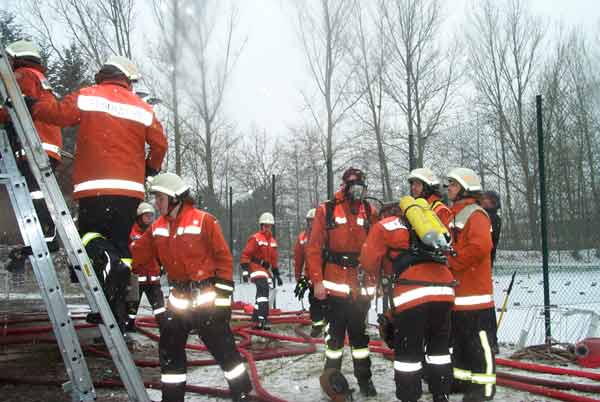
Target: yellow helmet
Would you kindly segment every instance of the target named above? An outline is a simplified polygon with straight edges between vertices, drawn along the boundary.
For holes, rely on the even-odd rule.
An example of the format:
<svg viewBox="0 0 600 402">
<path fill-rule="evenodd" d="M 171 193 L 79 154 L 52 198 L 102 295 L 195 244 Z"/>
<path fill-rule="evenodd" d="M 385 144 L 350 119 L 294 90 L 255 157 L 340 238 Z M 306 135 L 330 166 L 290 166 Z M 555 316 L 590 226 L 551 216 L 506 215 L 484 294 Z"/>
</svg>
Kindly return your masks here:
<svg viewBox="0 0 600 402">
<path fill-rule="evenodd" d="M 421 181 L 425 184 L 431 186 L 436 186 L 440 184 L 440 180 L 429 168 L 423 167 L 424 168 L 419 168 L 412 170 L 409 174 L 407 179 L 409 182 L 413 180 L 417 179 Z"/>
<path fill-rule="evenodd" d="M 26 57 L 33 57 L 41 61 L 41 56 L 37 45 L 30 41 L 24 40 L 19 40 L 8 45 L 5 50 L 8 55 L 15 58 Z"/>
<path fill-rule="evenodd" d="M 472 169 L 466 168 L 454 168 L 447 174 L 447 178 L 455 181 L 460 184 L 465 191 L 474 192 L 482 190 L 480 177 Z"/>
<path fill-rule="evenodd" d="M 102 66 L 111 66 L 115 67 L 119 70 L 131 81 L 135 81 L 140 80 L 141 76 L 135 64 L 131 60 L 124 56 L 112 55 L 108 59 Z"/>
</svg>

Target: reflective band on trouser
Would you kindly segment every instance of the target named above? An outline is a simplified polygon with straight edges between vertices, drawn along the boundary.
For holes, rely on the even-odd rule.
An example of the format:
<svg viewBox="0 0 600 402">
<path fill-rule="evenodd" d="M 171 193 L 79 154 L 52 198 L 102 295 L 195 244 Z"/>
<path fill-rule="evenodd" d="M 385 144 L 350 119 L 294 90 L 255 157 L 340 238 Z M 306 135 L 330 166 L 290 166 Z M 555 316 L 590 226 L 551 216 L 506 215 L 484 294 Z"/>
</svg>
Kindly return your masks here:
<svg viewBox="0 0 600 402">
<path fill-rule="evenodd" d="M 100 233 L 94 232 L 89 232 L 85 234 L 81 239 L 84 246 L 85 248 L 88 244 L 88 243 L 97 238 L 100 238 L 104 239 L 104 238 Z"/>
<path fill-rule="evenodd" d="M 131 268 L 132 263 L 132 259 L 130 258 L 120 258 L 121 262 L 127 266 L 130 270 L 132 267 Z"/>
<path fill-rule="evenodd" d="M 234 290 L 234 287 L 226 284 L 220 283 L 216 283 L 215 286 L 216 288 L 231 292 Z"/>
<path fill-rule="evenodd" d="M 428 296 L 454 296 L 454 289 L 450 287 L 446 286 L 424 286 L 407 291 L 393 298 L 394 306 L 397 307 Z"/>
<path fill-rule="evenodd" d="M 162 383 L 171 384 L 177 384 L 181 383 L 186 382 L 186 374 L 162 374 L 161 377 L 161 381 Z"/>
<path fill-rule="evenodd" d="M 155 281 L 156 281 L 160 280 L 160 276 L 138 276 L 138 282 Z"/>
<path fill-rule="evenodd" d="M 474 383 L 485 384 L 485 397 L 491 397 L 493 393 L 493 386 L 496 381 L 496 377 L 493 370 L 493 356 L 491 348 L 485 331 L 479 331 L 479 336 L 480 340 L 484 353 L 486 367 L 485 369 L 485 373 L 472 373 L 471 381 Z"/>
<path fill-rule="evenodd" d="M 99 180 L 93 180 L 87 181 L 80 183 L 74 185 L 74 193 L 90 190 L 113 189 L 117 189 L 141 192 L 144 193 L 145 191 L 144 184 L 136 182 L 127 180 L 113 179 L 101 179 Z"/>
<path fill-rule="evenodd" d="M 194 305 L 197 306 L 204 305 L 213 302 L 216 298 L 216 292 L 213 291 L 209 291 L 204 293 L 200 293 L 194 300 Z"/>
<path fill-rule="evenodd" d="M 138 282 L 146 282 L 148 279 L 148 277 L 144 276 L 138 276 Z"/>
<path fill-rule="evenodd" d="M 476 305 L 488 303 L 493 301 L 492 295 L 476 295 L 472 296 L 455 297 L 455 305 L 459 306 L 463 306 Z"/>
<path fill-rule="evenodd" d="M 369 351 L 368 347 L 366 348 L 355 348 L 357 349 L 352 348 L 352 355 L 353 359 L 359 360 L 360 359 L 365 359 L 369 357 Z"/>
<path fill-rule="evenodd" d="M 435 365 L 441 365 L 450 364 L 451 362 L 451 357 L 448 353 L 447 355 L 425 355 L 425 360 L 428 364 Z"/>
<path fill-rule="evenodd" d="M 267 297 L 258 297 L 256 300 L 257 303 L 268 302 L 269 300 L 269 298 Z"/>
<path fill-rule="evenodd" d="M 30 196 L 32 200 L 40 199 L 44 199 L 44 195 L 43 192 L 38 190 L 39 191 L 34 191 L 30 192 Z"/>
<path fill-rule="evenodd" d="M 155 316 L 162 313 L 166 311 L 166 308 L 165 307 L 161 307 L 159 308 L 158 308 L 154 310 L 153 311 L 153 315 L 155 315 Z"/>
<path fill-rule="evenodd" d="M 267 278 L 269 277 L 267 273 L 263 271 L 255 271 L 250 274 L 250 278 L 263 277 Z"/>
<path fill-rule="evenodd" d="M 168 300 L 170 304 L 174 307 L 178 309 L 187 309 L 190 305 L 190 301 L 186 299 L 182 299 L 178 298 L 173 294 L 175 293 L 171 293 L 169 296 Z"/>
<path fill-rule="evenodd" d="M 229 371 L 224 371 L 224 376 L 227 380 L 231 381 L 240 376 L 244 373 L 246 369 L 242 362 L 240 364 L 231 370 Z"/>
<path fill-rule="evenodd" d="M 325 324 L 325 320 L 321 320 L 317 321 L 313 321 L 312 323 L 312 326 L 317 327 L 324 326 Z"/>
<path fill-rule="evenodd" d="M 375 293 L 376 288 L 374 287 L 370 287 L 364 288 L 365 287 L 361 288 L 361 295 L 366 296 L 373 296 Z"/>
<path fill-rule="evenodd" d="M 342 358 L 343 354 L 343 348 L 339 349 L 331 349 L 327 347 L 325 351 L 325 356 L 330 359 L 338 359 Z"/>
<path fill-rule="evenodd" d="M 470 381 L 471 379 L 471 375 L 472 375 L 471 371 L 458 368 L 454 367 L 453 370 L 453 375 L 455 379 L 466 381 Z"/>
<path fill-rule="evenodd" d="M 47 143 L 42 143 L 42 148 L 47 151 L 53 152 L 57 154 L 60 154 L 60 147 L 57 146 L 53 144 Z"/>
<path fill-rule="evenodd" d="M 136 314 L 129 314 L 128 317 L 133 320 L 134 319 L 136 318 Z"/>
<path fill-rule="evenodd" d="M 342 293 L 349 294 L 350 293 L 350 289 L 349 285 L 345 284 L 340 284 L 333 282 L 325 280 L 323 280 L 322 283 L 325 288 L 334 291 Z"/>
<path fill-rule="evenodd" d="M 420 362 L 407 362 L 395 361 L 394 364 L 394 370 L 397 371 L 403 372 L 410 373 L 416 372 L 422 369 L 422 363 Z"/>
<path fill-rule="evenodd" d="M 231 306 L 231 298 L 229 297 L 216 297 L 215 302 L 215 306 L 221 307 L 230 306 Z"/>
</svg>

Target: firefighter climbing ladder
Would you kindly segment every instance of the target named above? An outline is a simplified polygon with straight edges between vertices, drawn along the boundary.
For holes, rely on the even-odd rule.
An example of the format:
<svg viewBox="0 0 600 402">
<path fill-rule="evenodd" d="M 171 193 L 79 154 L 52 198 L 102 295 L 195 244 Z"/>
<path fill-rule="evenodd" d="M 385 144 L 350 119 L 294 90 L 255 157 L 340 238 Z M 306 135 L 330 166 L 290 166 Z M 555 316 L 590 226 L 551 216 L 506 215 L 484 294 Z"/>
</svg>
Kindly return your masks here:
<svg viewBox="0 0 600 402">
<path fill-rule="evenodd" d="M 11 100 L 8 110 L 15 130 L 26 154 L 28 162 L 44 196 L 71 263 L 74 267 L 80 284 L 93 312 L 99 312 L 104 323 L 98 326 L 127 391 L 129 401 L 150 402 L 139 373 L 134 363 L 92 267 L 51 168 L 49 161 L 38 136 L 9 63 L 5 51 L 0 49 L 0 95 L 4 101 Z M 0 183 L 6 186 L 25 245 L 30 247 L 32 252 L 30 259 L 70 380 L 63 388 L 71 393 L 73 401 L 94 401 L 96 397 L 93 385 L 74 326 L 68 314 L 66 303 L 55 272 L 52 260 L 25 181 L 18 169 L 5 130 L 0 130 Z"/>
</svg>

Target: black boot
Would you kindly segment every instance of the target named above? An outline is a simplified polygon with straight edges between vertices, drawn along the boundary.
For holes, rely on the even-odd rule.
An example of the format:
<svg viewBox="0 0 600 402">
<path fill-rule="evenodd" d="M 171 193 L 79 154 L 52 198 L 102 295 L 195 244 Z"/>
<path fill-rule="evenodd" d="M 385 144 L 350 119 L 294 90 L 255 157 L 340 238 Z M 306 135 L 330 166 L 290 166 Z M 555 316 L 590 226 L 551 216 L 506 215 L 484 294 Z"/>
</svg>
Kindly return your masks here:
<svg viewBox="0 0 600 402">
<path fill-rule="evenodd" d="M 241 393 L 232 395 L 232 401 L 235 402 L 243 402 L 250 401 L 250 397 L 248 393 L 243 392 Z"/>
<path fill-rule="evenodd" d="M 266 331 L 271 329 L 266 319 L 259 319 L 254 329 L 263 330 L 265 330 Z"/>
<path fill-rule="evenodd" d="M 372 397 L 377 395 L 377 392 L 371 379 L 370 379 L 363 381 L 359 382 L 360 393 L 364 396 L 368 397 Z"/>
<path fill-rule="evenodd" d="M 6 270 L 12 273 L 20 273 L 24 272 L 26 258 L 27 258 L 26 254 L 23 252 L 24 248 L 22 247 L 16 247 L 9 253 L 9 257 L 10 261 L 6 266 Z"/>
</svg>

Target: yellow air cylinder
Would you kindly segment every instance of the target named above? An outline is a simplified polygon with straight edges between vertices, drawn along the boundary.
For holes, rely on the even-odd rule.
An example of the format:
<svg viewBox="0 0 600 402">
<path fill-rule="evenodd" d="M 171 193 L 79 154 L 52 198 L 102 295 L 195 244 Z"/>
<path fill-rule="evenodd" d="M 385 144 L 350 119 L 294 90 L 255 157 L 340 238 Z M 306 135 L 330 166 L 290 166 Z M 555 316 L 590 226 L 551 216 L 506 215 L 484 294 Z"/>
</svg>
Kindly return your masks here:
<svg viewBox="0 0 600 402">
<path fill-rule="evenodd" d="M 425 215 L 425 208 L 417 203 L 412 196 L 405 196 L 400 199 L 400 207 L 410 224 L 421 241 L 426 245 L 435 248 L 439 247 L 437 243 L 438 243 L 439 234 L 435 224 Z"/>
<path fill-rule="evenodd" d="M 435 228 L 438 234 L 438 237 L 435 243 L 434 247 L 448 248 L 451 237 L 449 232 L 445 225 L 441 221 L 435 212 L 431 208 L 430 204 L 423 198 L 420 198 L 415 201 L 415 203 L 423 208 L 423 212 L 426 218 L 430 221 L 431 225 Z"/>
</svg>

